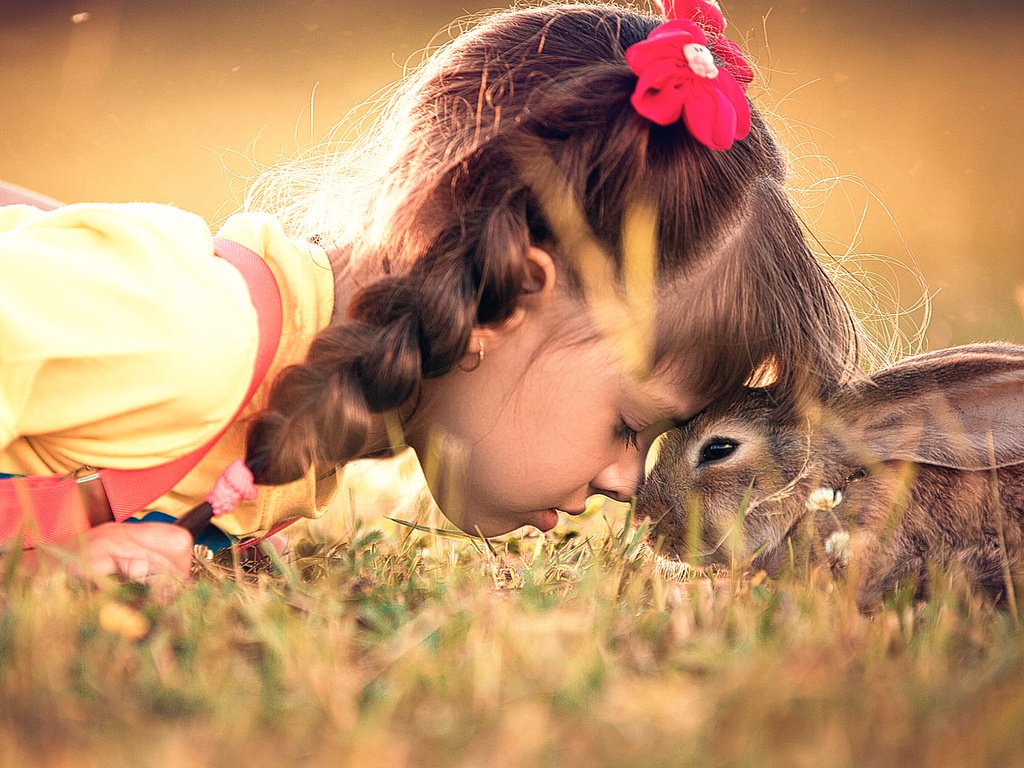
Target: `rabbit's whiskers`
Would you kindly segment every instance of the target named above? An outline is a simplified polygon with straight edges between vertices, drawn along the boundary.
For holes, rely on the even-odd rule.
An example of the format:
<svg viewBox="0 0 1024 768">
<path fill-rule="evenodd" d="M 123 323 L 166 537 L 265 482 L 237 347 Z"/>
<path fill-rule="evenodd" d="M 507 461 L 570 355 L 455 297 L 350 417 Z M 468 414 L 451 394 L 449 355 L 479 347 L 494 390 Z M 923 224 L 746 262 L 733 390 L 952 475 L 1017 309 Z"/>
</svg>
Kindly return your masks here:
<svg viewBox="0 0 1024 768">
<path fill-rule="evenodd" d="M 794 494 L 799 484 L 809 476 L 811 465 L 811 436 L 809 432 L 806 438 L 806 447 L 802 466 L 794 477 L 780 489 L 751 503 L 746 510 L 745 517 L 753 516 L 759 507 L 766 502 L 778 502 L 783 501 Z M 761 517 L 766 518 L 784 514 L 784 510 L 756 513 Z"/>
</svg>

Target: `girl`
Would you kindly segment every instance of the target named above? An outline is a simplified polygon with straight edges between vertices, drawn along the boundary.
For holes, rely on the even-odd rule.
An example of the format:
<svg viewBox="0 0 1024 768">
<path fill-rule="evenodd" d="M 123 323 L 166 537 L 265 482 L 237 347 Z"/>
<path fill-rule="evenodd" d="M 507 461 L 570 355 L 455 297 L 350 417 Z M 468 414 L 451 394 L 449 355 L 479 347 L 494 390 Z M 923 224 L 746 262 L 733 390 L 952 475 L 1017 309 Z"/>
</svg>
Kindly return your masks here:
<svg viewBox="0 0 1024 768">
<path fill-rule="evenodd" d="M 265 382 L 237 417 L 251 377 L 258 341 L 256 313 L 237 270 L 213 254 L 207 226 L 191 214 L 156 205 L 73 205 L 47 212 L 23 205 L 0 210 L 0 472 L 37 475 L 94 467 L 143 467 L 186 455 L 230 426 L 195 468 L 152 506 L 178 518 L 216 487 L 216 526 L 234 536 L 264 531 L 295 515 L 318 516 L 331 501 L 338 467 L 357 457 L 385 455 L 404 442 L 429 464 L 430 488 L 444 513 L 461 529 L 490 537 L 528 524 L 547 531 L 561 512 L 579 513 L 591 493 L 627 500 L 636 488 L 645 452 L 659 431 L 770 371 L 786 401 L 821 395 L 856 370 L 857 334 L 849 312 L 809 249 L 784 190 L 785 168 L 780 149 L 743 92 L 752 76 L 716 5 L 702 0 L 678 0 L 658 18 L 609 5 L 555 5 L 497 13 L 439 51 L 405 83 L 358 147 L 271 172 L 257 183 L 246 212 L 230 219 L 219 235 L 253 250 L 269 265 L 282 297 L 282 338 Z M 83 534 L 83 555 L 95 571 L 186 573 L 192 539 L 181 526 L 104 523 Z M 221 505 L 219 492 L 234 483 L 236 497 Z"/>
</svg>

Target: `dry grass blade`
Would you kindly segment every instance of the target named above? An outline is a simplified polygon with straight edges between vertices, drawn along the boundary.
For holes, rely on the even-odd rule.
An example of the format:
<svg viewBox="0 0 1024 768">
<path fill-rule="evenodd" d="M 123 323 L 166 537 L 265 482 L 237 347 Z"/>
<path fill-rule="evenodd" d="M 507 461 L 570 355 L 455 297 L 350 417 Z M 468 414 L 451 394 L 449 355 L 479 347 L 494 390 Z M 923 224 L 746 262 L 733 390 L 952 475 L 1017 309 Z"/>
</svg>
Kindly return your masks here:
<svg viewBox="0 0 1024 768">
<path fill-rule="evenodd" d="M 456 539 L 469 539 L 474 540 L 482 537 L 469 534 L 457 529 L 438 528 L 424 525 L 392 517 L 386 517 L 387 520 L 420 532 Z"/>
</svg>

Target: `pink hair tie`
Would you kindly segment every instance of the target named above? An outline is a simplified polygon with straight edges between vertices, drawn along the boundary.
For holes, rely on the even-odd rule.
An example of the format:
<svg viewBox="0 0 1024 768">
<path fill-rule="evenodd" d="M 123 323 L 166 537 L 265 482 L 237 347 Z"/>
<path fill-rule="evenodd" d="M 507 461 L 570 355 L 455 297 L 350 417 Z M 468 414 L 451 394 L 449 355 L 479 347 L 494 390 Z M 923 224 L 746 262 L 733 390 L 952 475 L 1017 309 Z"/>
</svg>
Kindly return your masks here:
<svg viewBox="0 0 1024 768">
<path fill-rule="evenodd" d="M 228 466 L 214 485 L 205 500 L 212 506 L 214 518 L 232 512 L 242 500 L 251 500 L 257 498 L 257 491 L 252 473 L 242 460 L 236 460 Z"/>
<path fill-rule="evenodd" d="M 750 108 L 743 91 L 754 76 L 737 45 L 723 36 L 726 22 L 717 4 L 701 0 L 660 0 L 658 4 L 668 20 L 651 31 L 646 39 L 627 48 L 625 58 L 638 79 L 630 102 L 639 114 L 659 125 L 666 126 L 682 120 L 695 139 L 712 149 L 725 150 L 748 135 L 751 125 Z"/>
</svg>

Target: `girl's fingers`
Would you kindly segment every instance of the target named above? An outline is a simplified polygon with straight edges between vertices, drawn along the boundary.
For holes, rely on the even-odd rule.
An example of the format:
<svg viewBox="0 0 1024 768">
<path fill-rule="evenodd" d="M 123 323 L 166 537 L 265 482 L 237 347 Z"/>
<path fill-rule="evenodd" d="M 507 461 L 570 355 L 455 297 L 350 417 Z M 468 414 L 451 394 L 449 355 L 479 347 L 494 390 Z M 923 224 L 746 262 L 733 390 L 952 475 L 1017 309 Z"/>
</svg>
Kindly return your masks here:
<svg viewBox="0 0 1024 768">
<path fill-rule="evenodd" d="M 288 548 L 289 540 L 284 534 L 275 534 L 274 535 L 267 537 L 264 541 L 272 546 L 279 555 L 284 554 Z"/>
<path fill-rule="evenodd" d="M 185 529 L 163 523 L 149 523 L 127 524 L 108 523 L 87 531 L 83 554 L 85 567 L 93 575 L 118 575 L 134 581 L 143 581 L 161 574 L 167 574 L 183 579 L 190 574 L 192 553 L 192 537 Z"/>
</svg>

